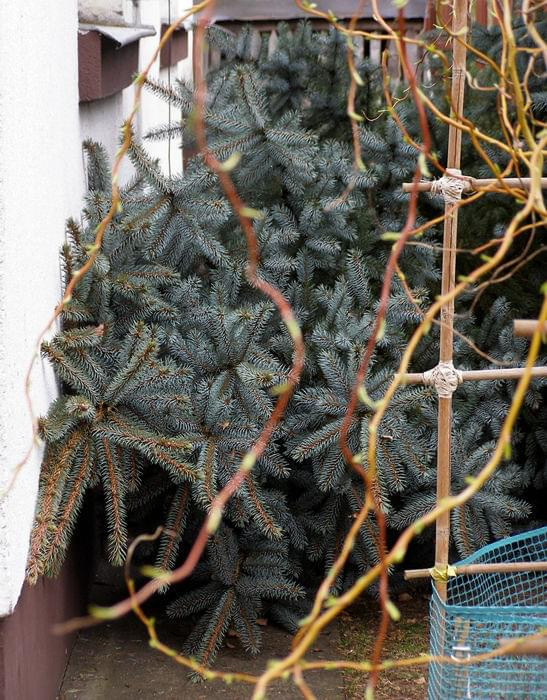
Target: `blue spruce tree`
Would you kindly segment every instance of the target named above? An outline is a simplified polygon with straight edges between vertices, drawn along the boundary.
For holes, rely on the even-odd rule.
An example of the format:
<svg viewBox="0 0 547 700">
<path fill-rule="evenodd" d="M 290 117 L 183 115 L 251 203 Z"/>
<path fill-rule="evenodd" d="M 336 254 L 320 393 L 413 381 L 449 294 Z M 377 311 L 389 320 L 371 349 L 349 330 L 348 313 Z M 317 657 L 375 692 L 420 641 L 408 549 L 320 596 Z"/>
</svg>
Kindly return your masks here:
<svg viewBox="0 0 547 700">
<path fill-rule="evenodd" d="M 240 161 L 232 174 L 241 199 L 264 215 L 256 225 L 261 257 L 259 274 L 282 291 L 293 307 L 306 337 L 307 361 L 300 385 L 273 440 L 226 509 L 224 522 L 183 591 L 167 590 L 169 615 L 196 619 L 186 650 L 205 663 L 212 663 L 230 627 L 251 653 L 261 648 L 256 618 L 265 614 L 294 630 L 311 591 L 334 560 L 364 496 L 362 483 L 345 464 L 337 441 L 360 356 L 370 336 L 390 247 L 381 234 L 403 228 L 408 200 L 399 187 L 415 170 L 416 154 L 386 114 L 359 127 L 364 170 L 355 173 L 345 101 L 348 85 L 344 40 L 334 32 L 315 32 L 304 22 L 295 28 L 279 25 L 277 50 L 269 57 L 265 46 L 254 57 L 249 29 L 235 37 L 213 29 L 209 40 L 223 53 L 221 67 L 209 74 L 205 121 L 210 149 L 221 160 L 239 153 Z M 43 346 L 64 390 L 39 426 L 46 445 L 28 572 L 30 581 L 59 571 L 86 492 L 94 487 L 103 492 L 107 558 L 116 565 L 124 560 L 128 538 L 143 528 L 133 514 L 145 511 L 165 528 L 155 550 L 155 566 L 171 571 L 184 556 L 215 495 L 231 479 L 273 408 L 272 389 L 287 380 L 292 351 L 290 338 L 273 307 L 245 278 L 247 250 L 240 226 L 216 179 L 197 153 L 182 172 L 168 177 L 135 139 L 129 149 L 136 176 L 121 192 L 122 207 L 108 227 L 100 254 L 63 312 L 63 331 Z M 435 496 L 436 401 L 431 388 L 401 388 L 385 417 L 379 434 L 378 497 L 392 532 L 400 530 L 433 505 Z M 545 413 L 539 388 L 530 392 L 510 461 L 505 463 L 485 490 L 453 514 L 454 547 L 461 555 L 504 533 L 531 511 L 522 498 L 523 486 L 542 482 L 547 440 L 537 414 Z M 400 263 L 417 305 L 408 299 L 401 282 L 394 280 L 383 337 L 378 343 L 365 384 L 370 401 L 360 404 L 350 427 L 349 444 L 354 453 L 366 453 L 369 419 L 400 360 L 407 338 L 439 286 L 438 229 L 432 229 L 421 240 L 429 245 L 407 247 Z M 453 490 L 459 490 L 490 453 L 513 388 L 508 383 L 466 385 L 456 396 Z M 110 206 L 109 163 L 100 145 L 85 143 L 89 188 L 81 226 L 71 220 L 62 254 L 67 282 L 87 258 L 96 227 Z M 489 291 L 470 317 L 469 300 L 462 302 L 459 330 L 501 361 L 519 364 L 526 348 L 510 336 L 511 306 L 501 298 L 493 304 Z M 189 86 L 149 83 L 148 88 L 182 112 L 181 124 L 160 126 L 146 136 L 150 140 L 175 136 L 192 150 L 193 95 Z M 336 588 L 341 589 L 378 560 L 378 532 L 373 518 L 368 519 Z M 383 105 L 378 68 L 361 60 L 357 111 L 376 116 Z M 506 216 L 484 202 L 486 214 L 476 225 L 472 245 L 490 239 Z M 437 363 L 438 336 L 434 327 L 416 354 L 413 370 L 422 371 Z M 457 363 L 463 368 L 486 366 L 464 341 L 457 341 Z M 420 221 L 439 211 L 439 202 L 426 195 L 420 201 Z M 431 126 L 441 162 L 447 135 L 432 119 Z M 399 114 L 416 131 L 415 118 L 403 101 Z M 467 148 L 465 169 L 473 157 Z"/>
</svg>

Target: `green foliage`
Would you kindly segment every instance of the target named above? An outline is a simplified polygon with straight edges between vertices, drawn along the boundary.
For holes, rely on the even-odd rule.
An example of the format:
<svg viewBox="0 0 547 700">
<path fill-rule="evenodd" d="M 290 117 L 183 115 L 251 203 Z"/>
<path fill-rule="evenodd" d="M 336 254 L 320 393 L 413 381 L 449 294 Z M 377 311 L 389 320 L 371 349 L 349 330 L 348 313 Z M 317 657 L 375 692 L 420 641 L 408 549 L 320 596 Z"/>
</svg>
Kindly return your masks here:
<svg viewBox="0 0 547 700">
<path fill-rule="evenodd" d="M 358 91 L 357 111 L 376 119 L 359 126 L 365 171 L 355 172 L 346 109 L 346 41 L 333 32 L 317 34 L 305 23 L 293 30 L 280 24 L 277 51 L 253 59 L 251 34 L 245 29 L 235 38 L 216 28 L 209 37 L 226 59 L 210 76 L 205 118 L 210 148 L 218 158 L 241 157 L 231 175 L 244 202 L 265 216 L 255 224 L 261 255 L 259 274 L 281 290 L 293 307 L 306 337 L 307 359 L 302 381 L 274 438 L 225 510 L 225 521 L 181 595 L 168 590 L 170 615 L 199 617 L 186 649 L 205 663 L 211 663 L 231 626 L 251 653 L 260 649 L 259 615 L 267 614 L 294 630 L 305 599 L 323 571 L 330 569 L 364 496 L 362 483 L 343 462 L 338 436 L 360 358 L 372 330 L 390 244 L 381 235 L 403 229 L 408 201 L 399 184 L 413 174 L 417 156 L 382 109 L 379 70 L 364 60 L 356 64 L 364 86 Z M 78 285 L 63 314 L 64 330 L 43 348 L 63 386 L 63 396 L 53 403 L 40 428 L 46 446 L 28 578 L 58 572 L 87 489 L 96 487 L 104 494 L 108 556 L 114 564 L 124 560 L 128 536 L 154 522 L 166 525 L 155 553 L 157 567 L 170 570 L 183 558 L 216 494 L 229 482 L 272 410 L 276 386 L 287 381 L 292 352 L 290 337 L 271 304 L 245 279 L 246 247 L 243 233 L 216 179 L 197 155 L 182 173 L 168 177 L 138 142 L 129 151 L 137 176 L 121 191 L 122 206 L 109 226 L 91 272 Z M 404 387 L 397 393 L 379 429 L 377 495 L 393 533 L 433 506 L 435 496 L 436 400 L 431 389 Z M 512 461 L 506 462 L 481 494 L 453 514 L 454 547 L 461 555 L 510 529 L 530 509 L 522 499 L 522 485 L 540 483 L 547 450 L 545 430 L 535 417 L 545 412 L 540 390 L 534 387 L 527 399 L 523 421 L 514 441 Z M 407 247 L 400 262 L 416 306 L 397 279 L 392 284 L 384 335 L 378 342 L 365 383 L 367 400 L 359 403 L 349 434 L 350 449 L 366 456 L 369 420 L 399 362 L 407 340 L 439 284 L 438 230 L 429 231 L 420 240 L 427 245 Z M 462 386 L 455 398 L 453 490 L 458 492 L 487 459 L 511 398 L 512 384 L 498 382 Z M 110 206 L 107 156 L 97 144 L 86 143 L 89 186 L 82 226 L 69 221 L 68 242 L 62 252 L 66 281 L 86 262 L 98 223 Z M 510 305 L 502 299 L 471 318 L 463 301 L 457 328 L 501 361 L 519 365 L 526 348 L 509 334 Z M 192 146 L 192 91 L 181 82 L 170 88 L 155 82 L 148 87 L 182 113 L 177 126 L 161 126 L 148 135 L 154 141 L 174 134 Z M 378 560 L 377 525 L 371 517 L 362 528 L 348 564 L 334 586 L 339 590 Z M 434 327 L 419 347 L 412 369 L 423 372 L 437 362 L 438 330 Z M 489 366 L 461 340 L 456 341 L 457 363 L 463 368 Z M 491 238 L 495 219 L 484 216 L 472 245 Z M 434 197 L 420 201 L 420 221 L 439 210 Z M 401 118 L 416 131 L 416 116 L 404 100 L 399 106 Z M 433 137 L 440 156 L 446 145 L 445 132 L 432 122 Z M 508 212 L 486 207 L 501 223 Z M 134 522 L 137 514 L 146 516 L 146 526 Z"/>
<path fill-rule="evenodd" d="M 151 402 L 158 412 L 178 397 L 187 378 L 175 364 L 158 358 L 157 340 L 149 327 L 140 322 L 132 326 L 123 342 L 112 347 L 99 327 L 85 327 L 66 330 L 56 336 L 51 343 L 43 343 L 42 351 L 52 364 L 67 392 L 52 404 L 47 417 L 40 421 L 40 435 L 47 442 L 41 478 L 38 505 L 40 514 L 32 534 L 33 558 L 29 575 L 33 579 L 40 573 L 56 573 L 63 560 L 85 492 L 89 488 L 100 482 L 105 496 L 105 511 L 108 536 L 108 557 L 113 564 L 123 563 L 127 547 L 126 493 L 138 488 L 144 461 L 166 469 L 175 483 L 196 479 L 196 469 L 184 460 L 192 443 L 177 436 L 164 423 L 163 432 L 156 430 L 158 419 L 147 421 L 146 410 Z"/>
</svg>

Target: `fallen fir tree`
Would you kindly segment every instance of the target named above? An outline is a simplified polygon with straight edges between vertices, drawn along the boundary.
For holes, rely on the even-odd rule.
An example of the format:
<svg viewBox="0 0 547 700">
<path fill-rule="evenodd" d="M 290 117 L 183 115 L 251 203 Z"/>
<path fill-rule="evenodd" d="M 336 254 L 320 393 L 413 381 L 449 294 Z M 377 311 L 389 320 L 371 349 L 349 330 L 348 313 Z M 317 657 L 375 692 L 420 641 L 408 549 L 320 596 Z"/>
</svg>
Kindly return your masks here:
<svg viewBox="0 0 547 700">
<path fill-rule="evenodd" d="M 209 75 L 205 118 L 209 147 L 217 158 L 238 163 L 231 173 L 241 198 L 260 215 L 256 222 L 261 258 L 259 274 L 282 291 L 295 311 L 306 340 L 307 357 L 304 375 L 284 420 L 267 449 L 229 503 L 222 524 L 190 580 L 168 593 L 168 614 L 197 620 L 186 650 L 205 664 L 212 663 L 230 627 L 250 652 L 259 651 L 261 634 L 255 621 L 264 614 L 294 630 L 306 607 L 306 598 L 331 565 L 363 499 L 363 485 L 345 464 L 337 441 L 361 353 L 369 338 L 390 244 L 383 234 L 402 230 L 408 199 L 399 185 L 415 171 L 416 153 L 384 110 L 379 68 L 361 61 L 357 112 L 376 118 L 359 126 L 364 170 L 355 173 L 346 105 L 348 83 L 345 40 L 333 32 L 316 33 L 304 22 L 295 29 L 280 25 L 277 52 L 252 57 L 250 32 L 243 30 L 236 39 L 216 30 L 209 37 L 223 52 L 222 66 Z M 39 427 L 46 445 L 28 572 L 29 581 L 59 572 L 87 491 L 101 491 L 104 505 L 105 555 L 116 566 L 123 563 L 129 539 L 140 531 L 139 515 L 166 527 L 157 545 L 155 566 L 170 571 L 183 559 L 216 493 L 230 480 L 272 409 L 276 388 L 287 380 L 293 346 L 272 305 L 245 280 L 246 246 L 239 224 L 216 179 L 197 153 L 182 173 L 168 177 L 148 155 L 145 146 L 134 141 L 129 152 L 137 176 L 122 191 L 122 208 L 109 226 L 93 269 L 80 283 L 63 313 L 63 330 L 43 348 L 64 389 Z M 402 387 L 383 421 L 380 437 L 378 495 L 391 530 L 398 531 L 435 504 L 436 399 L 431 388 Z M 527 433 L 516 433 L 512 454 L 485 489 L 453 514 L 454 548 L 462 555 L 509 532 L 514 522 L 530 514 L 521 491 L 541 475 L 547 445 L 536 418 L 542 397 L 537 389 L 528 396 Z M 359 405 L 348 435 L 352 452 L 366 452 L 367 424 L 401 357 L 406 341 L 439 284 L 436 229 L 422 236 L 423 246 L 408 246 L 400 262 L 417 307 L 398 279 L 394 280 L 385 329 L 366 380 L 367 399 Z M 500 382 L 486 388 L 476 383 L 455 394 L 454 492 L 484 463 L 511 397 L 511 384 Z M 81 225 L 71 220 L 62 254 L 67 282 L 86 260 L 96 227 L 110 207 L 109 163 L 100 145 L 86 142 L 89 189 Z M 474 319 L 464 314 L 458 329 L 498 359 L 518 364 L 525 346 L 511 338 L 509 303 L 500 298 L 488 308 L 487 298 Z M 193 94 L 189 86 L 148 85 L 182 114 L 181 124 L 159 126 L 147 139 L 178 138 L 192 149 Z M 378 560 L 377 530 L 369 518 L 336 587 L 338 591 Z M 438 334 L 434 327 L 415 358 L 415 372 L 436 364 Z M 460 367 L 486 366 L 462 339 L 457 346 Z M 484 215 L 474 229 L 474 243 L 492 238 L 492 221 Z M 422 223 L 440 209 L 440 202 L 426 195 L 420 201 Z M 430 126 L 440 155 L 446 146 L 445 128 L 432 120 Z M 402 101 L 398 111 L 410 129 L 416 130 L 415 116 Z"/>
</svg>

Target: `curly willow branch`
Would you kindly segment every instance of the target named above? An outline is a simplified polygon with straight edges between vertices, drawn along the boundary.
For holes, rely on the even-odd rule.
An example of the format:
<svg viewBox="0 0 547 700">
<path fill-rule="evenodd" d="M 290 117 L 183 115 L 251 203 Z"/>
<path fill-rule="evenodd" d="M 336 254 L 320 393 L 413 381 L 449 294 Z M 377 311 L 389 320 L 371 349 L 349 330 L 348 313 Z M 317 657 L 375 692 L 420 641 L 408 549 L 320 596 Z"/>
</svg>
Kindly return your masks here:
<svg viewBox="0 0 547 700">
<path fill-rule="evenodd" d="M 263 700 L 270 683 L 301 662 L 304 655 L 314 642 L 320 632 L 344 610 L 356 600 L 361 593 L 377 580 L 386 566 L 399 563 L 404 559 L 410 542 L 428 526 L 433 524 L 440 516 L 465 503 L 482 488 L 488 479 L 493 475 L 503 458 L 511 438 L 511 434 L 531 379 L 531 371 L 537 359 L 541 345 L 541 334 L 538 329 L 533 336 L 525 367 L 526 371 L 519 381 L 509 410 L 504 422 L 492 457 L 470 484 L 458 495 L 446 499 L 403 531 L 392 548 L 380 563 L 373 567 L 363 576 L 343 595 L 330 601 L 330 606 L 309 627 L 290 654 L 265 672 L 256 685 L 253 700 Z M 399 370 L 405 371 L 417 340 L 423 336 L 428 323 L 424 320 L 416 331 L 401 363 Z M 382 407 L 376 414 L 370 425 L 369 432 L 371 442 L 376 441 L 377 428 L 390 397 L 382 400 Z M 547 288 L 543 288 L 544 299 L 538 321 L 541 323 L 547 321 Z M 369 450 L 369 471 L 375 463 L 375 446 Z M 401 383 L 396 376 L 389 389 Z M 442 299 L 436 312 L 446 299 Z"/>
<path fill-rule="evenodd" d="M 461 666 L 474 665 L 497 657 L 516 654 L 531 642 L 542 642 L 547 640 L 547 631 L 533 635 L 515 638 L 503 643 L 496 649 L 462 659 L 451 656 L 422 655 L 403 659 L 387 660 L 375 666 L 368 662 L 330 661 L 301 662 L 293 667 L 293 678 L 296 686 L 307 700 L 315 700 L 315 696 L 304 681 L 303 671 L 324 670 L 339 670 L 344 669 L 367 673 L 427 665 L 433 662 L 446 665 Z M 130 573 L 130 565 L 137 546 L 142 542 L 157 540 L 163 528 L 159 527 L 155 532 L 149 535 L 140 535 L 134 540 L 129 548 L 124 572 L 126 584 L 130 594 L 134 613 L 147 629 L 150 647 L 170 658 L 183 667 L 199 674 L 207 681 L 219 680 L 229 685 L 235 682 L 255 685 L 261 677 L 240 672 L 230 672 L 214 671 L 178 653 L 159 639 L 153 618 L 146 615 L 135 598 L 135 585 Z"/>
<path fill-rule="evenodd" d="M 346 607 L 374 580 L 385 571 L 386 564 L 401 561 L 414 534 L 425 526 L 435 521 L 440 515 L 465 502 L 478 490 L 495 470 L 501 459 L 505 445 L 510 438 L 511 431 L 530 379 L 530 369 L 537 357 L 540 340 L 537 333 L 528 356 L 527 366 L 529 370 L 519 385 L 506 420 L 494 455 L 478 477 L 476 482 L 454 499 L 449 499 L 402 534 L 396 546 L 383 561 L 359 581 L 326 612 L 318 619 L 317 610 L 326 595 L 326 587 L 322 586 L 315 602 L 312 619 L 304 621 L 306 625 L 296 638 L 290 655 L 263 675 L 253 695 L 256 700 L 263 697 L 269 683 L 299 662 L 320 631 Z M 487 264 L 480 267 L 451 293 L 442 298 L 432 307 L 416 331 L 401 363 L 407 365 L 418 342 L 443 304 L 461 294 L 467 285 L 496 267 L 510 246 L 519 224 L 537 205 L 539 183 L 537 173 L 542 171 L 540 162 L 544 143 L 539 143 L 532 153 L 531 169 L 535 179 L 525 206 L 511 224 L 495 256 Z M 396 379 L 392 384 L 370 426 L 370 432 L 367 479 L 371 482 L 376 469 L 376 438 L 377 428 L 397 387 Z M 368 490 L 367 500 L 357 517 L 344 546 L 343 555 L 351 549 L 351 542 L 367 516 L 371 507 L 377 512 L 377 508 Z M 365 372 L 358 374 L 358 385 L 365 375 L 367 364 L 372 353 L 371 346 L 375 343 L 380 323 L 381 311 L 380 307 L 370 342 L 363 359 Z M 345 418 L 354 411 L 357 402 L 355 390 Z M 421 105 L 421 94 L 413 83 L 415 103 L 419 109 Z M 390 259 L 395 265 L 400 249 L 395 246 Z M 407 225 L 398 240 L 398 244 L 404 243 L 404 233 L 408 238 Z M 542 308 L 542 319 L 547 313 L 547 301 Z M 344 453 L 349 462 L 354 455 Z M 401 45 L 398 41 L 398 48 L 401 55 Z M 343 450 L 344 434 L 341 441 Z"/>
<path fill-rule="evenodd" d="M 152 621 L 142 612 L 141 604 L 164 583 L 177 581 L 189 574 L 197 552 L 202 552 L 210 532 L 218 526 L 224 504 L 251 468 L 265 446 L 282 414 L 300 375 L 304 354 L 302 338 L 290 307 L 278 290 L 269 286 L 257 273 L 259 258 L 257 239 L 247 209 L 241 201 L 225 168 L 208 150 L 203 119 L 205 88 L 201 65 L 197 65 L 198 79 L 196 129 L 201 152 L 205 161 L 217 175 L 234 210 L 239 218 L 248 246 L 248 279 L 274 301 L 291 335 L 295 348 L 290 381 L 280 394 L 278 402 L 258 441 L 243 461 L 232 483 L 219 494 L 186 562 L 174 572 L 166 572 L 137 591 L 126 569 L 129 598 L 110 608 L 95 609 L 95 618 L 83 618 L 63 627 L 63 631 L 95 623 L 100 619 L 113 619 L 133 610 L 147 628 L 151 646 L 188 668 L 211 680 L 238 681 L 254 685 L 253 700 L 262 700 L 272 680 L 291 676 L 304 697 L 314 697 L 303 678 L 303 671 L 348 668 L 371 674 L 369 689 L 372 694 L 377 673 L 393 668 L 438 662 L 460 665 L 480 662 L 506 654 L 516 653 L 525 641 L 545 638 L 545 634 L 514 640 L 491 652 L 462 660 L 426 656 L 379 663 L 388 613 L 387 567 L 402 561 L 413 538 L 440 516 L 465 503 L 482 488 L 498 467 L 510 442 L 511 433 L 526 393 L 541 344 L 540 331 L 533 335 L 523 375 L 519 381 L 492 456 L 472 482 L 459 494 L 446 499 L 403 531 L 391 549 L 385 550 L 385 521 L 374 495 L 378 427 L 419 343 L 437 317 L 443 305 L 459 296 L 478 280 L 497 268 L 523 228 L 525 220 L 533 211 L 546 218 L 541 198 L 540 174 L 547 135 L 517 154 L 530 172 L 532 184 L 526 196 L 519 190 L 504 187 L 499 174 L 501 188 L 524 205 L 509 225 L 503 238 L 496 241 L 497 251 L 449 292 L 438 298 L 427 311 L 407 344 L 397 372 L 378 407 L 369 426 L 368 469 L 364 469 L 347 445 L 348 429 L 357 406 L 359 389 L 362 384 L 383 324 L 393 275 L 398 271 L 398 260 L 408 240 L 426 226 L 415 227 L 420 167 L 415 170 L 406 223 L 391 251 L 371 338 L 365 350 L 342 426 L 340 444 L 346 461 L 360 474 L 367 487 L 365 500 L 352 525 L 333 568 L 318 590 L 312 610 L 295 639 L 291 650 L 284 659 L 273 664 L 259 677 L 241 673 L 228 674 L 209 670 L 178 654 L 159 640 Z M 381 589 L 382 615 L 384 630 L 380 630 L 371 662 L 323 661 L 307 662 L 303 659 L 321 631 L 345 609 L 368 587 L 379 578 L 386 583 Z M 423 144 L 414 144 L 424 157 L 438 165 L 431 151 L 425 108 L 429 108 L 434 117 L 469 134 L 479 155 L 484 158 L 480 141 L 494 144 L 513 158 L 514 148 L 478 131 L 458 114 L 448 117 L 438 110 L 419 89 L 406 57 L 404 31 L 395 32 L 383 21 L 373 0 L 375 16 L 386 32 L 384 36 L 355 30 L 350 31 L 328 15 L 299 0 L 295 0 L 299 7 L 328 21 L 345 34 L 394 40 L 417 109 L 422 130 Z M 380 562 L 359 578 L 351 588 L 338 598 L 327 599 L 335 573 L 344 566 L 359 530 L 372 511 L 376 516 L 380 533 Z M 547 288 L 544 288 L 539 322 L 547 320 Z M 203 42 L 204 20 L 198 26 L 196 41 Z M 137 545 L 146 537 L 136 539 L 130 548 L 129 561 Z M 431 50 L 420 39 L 411 41 Z M 515 61 L 515 50 L 509 52 L 509 61 Z M 196 7 L 195 11 L 211 4 L 206 2 Z M 399 21 L 402 30 L 403 16 L 400 12 Z M 521 103 L 519 118 L 524 114 Z M 502 72 L 508 74 L 504 64 Z"/>
<path fill-rule="evenodd" d="M 448 499 L 404 531 L 395 545 L 385 558 L 383 565 L 401 562 L 413 537 L 435 521 L 440 515 L 466 502 L 480 489 L 497 468 L 510 441 L 511 433 L 531 378 L 531 370 L 537 358 L 541 342 L 540 332 L 536 332 L 532 341 L 526 364 L 527 371 L 518 384 L 510 409 L 505 420 L 494 452 L 490 460 L 477 477 L 475 481 L 457 496 Z M 537 145 L 532 156 L 532 166 L 531 173 L 533 181 L 527 202 L 511 223 L 495 256 L 458 284 L 452 292 L 438 299 L 425 315 L 423 320 L 414 333 L 404 353 L 398 372 L 405 372 L 419 341 L 427 331 L 432 321 L 446 302 L 460 295 L 468 286 L 498 265 L 511 245 L 515 230 L 533 209 L 535 200 L 540 192 L 540 179 L 542 153 L 547 141 L 547 135 Z M 300 660 L 321 630 L 358 597 L 381 573 L 383 567 L 381 562 L 359 580 L 308 628 L 293 650 L 292 654 L 283 661 L 276 672 L 270 671 L 265 674 L 258 685 L 255 700 L 262 697 L 269 682 L 285 669 Z M 395 390 L 400 384 L 400 375 L 396 374 L 369 426 L 369 447 L 368 456 L 369 474 L 375 474 L 376 460 L 377 430 Z M 540 316 L 540 321 L 547 319 L 547 289 L 543 289 L 545 296 Z M 355 519 L 361 524 L 364 520 L 364 508 Z"/>
</svg>

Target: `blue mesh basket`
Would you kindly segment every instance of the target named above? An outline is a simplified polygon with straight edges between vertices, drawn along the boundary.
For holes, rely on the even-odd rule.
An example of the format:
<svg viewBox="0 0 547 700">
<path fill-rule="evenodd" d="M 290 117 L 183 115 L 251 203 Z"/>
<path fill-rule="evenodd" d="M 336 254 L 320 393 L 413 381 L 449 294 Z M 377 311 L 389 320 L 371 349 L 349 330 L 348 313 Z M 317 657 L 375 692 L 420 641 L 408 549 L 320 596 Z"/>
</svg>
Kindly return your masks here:
<svg viewBox="0 0 547 700">
<path fill-rule="evenodd" d="M 459 575 L 448 579 L 446 603 L 442 601 L 434 587 L 430 607 L 430 653 L 434 655 L 463 658 L 487 652 L 499 647 L 501 639 L 536 634 L 547 627 L 547 572 L 528 572 L 498 573 Z M 455 700 L 461 698 L 482 698 L 490 700 L 547 700 L 547 659 L 538 657 L 516 657 L 504 656 L 464 667 L 431 662 L 429 670 L 429 700 Z M 456 565 L 534 561 L 547 561 L 547 527 L 501 540 L 480 549 Z"/>
</svg>

